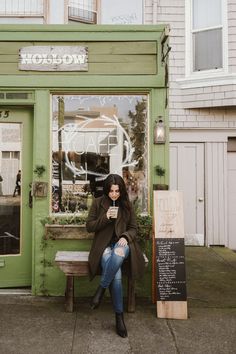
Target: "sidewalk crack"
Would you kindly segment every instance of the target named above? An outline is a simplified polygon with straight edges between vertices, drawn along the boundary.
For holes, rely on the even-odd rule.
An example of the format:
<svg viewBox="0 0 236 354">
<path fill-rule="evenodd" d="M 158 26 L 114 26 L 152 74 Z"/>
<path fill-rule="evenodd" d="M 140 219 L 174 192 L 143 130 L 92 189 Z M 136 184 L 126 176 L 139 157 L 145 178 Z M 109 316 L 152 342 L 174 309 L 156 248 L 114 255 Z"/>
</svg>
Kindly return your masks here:
<svg viewBox="0 0 236 354">
<path fill-rule="evenodd" d="M 176 351 L 177 354 L 180 354 L 180 352 L 178 348 L 176 337 L 173 329 L 169 320 L 166 320 L 167 326 L 171 334 L 174 344 Z"/>
<path fill-rule="evenodd" d="M 73 354 L 74 341 L 75 337 L 75 333 L 77 322 L 77 317 L 78 315 L 76 310 L 76 314 L 74 323 L 73 334 L 71 348 L 70 353 Z"/>
</svg>

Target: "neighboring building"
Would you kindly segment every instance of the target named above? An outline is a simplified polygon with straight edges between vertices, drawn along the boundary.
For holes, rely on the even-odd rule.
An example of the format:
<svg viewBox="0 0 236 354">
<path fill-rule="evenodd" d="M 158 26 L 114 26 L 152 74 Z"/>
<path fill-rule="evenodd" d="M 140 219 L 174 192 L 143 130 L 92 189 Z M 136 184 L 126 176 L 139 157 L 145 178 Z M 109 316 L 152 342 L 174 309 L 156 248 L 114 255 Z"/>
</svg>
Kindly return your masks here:
<svg viewBox="0 0 236 354">
<path fill-rule="evenodd" d="M 38 24 L 112 24 L 143 24 L 143 0 L 121 0 L 117 1 L 103 0 L 10 0 L 1 0 L 0 5 L 0 23 L 10 23 L 25 24 L 29 23 Z"/>
<path fill-rule="evenodd" d="M 221 245 L 236 249 L 236 239 L 235 235 L 236 221 L 236 81 L 236 0 L 146 0 L 145 13 L 145 24 L 166 23 L 170 25 L 169 82 L 170 166 L 170 188 L 184 190 L 186 242 L 190 244 Z"/>
</svg>

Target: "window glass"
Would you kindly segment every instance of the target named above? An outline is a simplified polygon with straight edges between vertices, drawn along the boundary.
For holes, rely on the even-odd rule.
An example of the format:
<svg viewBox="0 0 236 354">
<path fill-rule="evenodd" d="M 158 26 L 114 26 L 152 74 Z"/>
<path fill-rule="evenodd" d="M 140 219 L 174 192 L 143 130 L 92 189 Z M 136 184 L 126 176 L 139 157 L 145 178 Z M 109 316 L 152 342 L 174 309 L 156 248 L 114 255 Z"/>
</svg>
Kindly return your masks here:
<svg viewBox="0 0 236 354">
<path fill-rule="evenodd" d="M 223 42 L 222 29 L 223 31 L 222 22 L 222 0 L 192 0 L 193 12 L 192 44 L 193 48 L 193 71 L 198 71 L 219 69 L 223 67 Z"/>
<path fill-rule="evenodd" d="M 88 209 L 93 197 L 99 197 L 102 193 L 103 181 L 109 173 L 117 173 L 124 178 L 130 198 L 141 211 L 147 211 L 148 198 L 147 193 L 147 162 L 148 158 L 147 145 L 148 130 L 147 121 L 147 95 L 69 95 L 59 96 L 53 95 L 52 141 L 52 212 L 75 213 Z"/>
<path fill-rule="evenodd" d="M 221 8 L 221 0 L 193 0 L 193 29 L 198 29 L 216 26 L 218 26 L 222 24 Z"/>
<path fill-rule="evenodd" d="M 6 93 L 6 99 L 26 99 L 31 98 L 31 94 L 29 93 L 19 93 L 21 92 L 14 93 L 10 92 L 12 93 Z"/>
<path fill-rule="evenodd" d="M 193 38 L 194 44 L 194 69 L 195 71 L 215 69 L 222 68 L 222 29 L 216 29 L 214 30 L 204 31 L 195 33 Z"/>
<path fill-rule="evenodd" d="M 11 254 L 20 254 L 21 232 L 21 170 L 22 148 L 22 124 L 18 123 L 0 123 L 0 199 L 0 255 Z M 7 151 L 7 149 L 11 149 L 11 151 Z"/>
<path fill-rule="evenodd" d="M 236 152 L 236 137 L 228 137 L 227 148 L 227 152 Z"/>
</svg>

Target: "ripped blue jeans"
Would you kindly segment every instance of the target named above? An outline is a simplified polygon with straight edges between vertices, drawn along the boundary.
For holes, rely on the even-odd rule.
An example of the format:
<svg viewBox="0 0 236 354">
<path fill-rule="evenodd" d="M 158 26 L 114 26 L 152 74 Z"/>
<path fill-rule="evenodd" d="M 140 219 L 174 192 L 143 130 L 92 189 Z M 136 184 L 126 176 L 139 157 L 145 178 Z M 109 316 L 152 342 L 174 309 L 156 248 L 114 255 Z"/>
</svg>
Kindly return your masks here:
<svg viewBox="0 0 236 354">
<path fill-rule="evenodd" d="M 100 285 L 104 288 L 109 288 L 111 295 L 114 311 L 117 313 L 123 313 L 123 295 L 122 280 L 122 276 L 121 267 L 124 261 L 129 255 L 129 245 L 121 246 L 116 243 L 112 245 L 107 247 L 104 251 L 101 259 L 102 273 Z"/>
</svg>

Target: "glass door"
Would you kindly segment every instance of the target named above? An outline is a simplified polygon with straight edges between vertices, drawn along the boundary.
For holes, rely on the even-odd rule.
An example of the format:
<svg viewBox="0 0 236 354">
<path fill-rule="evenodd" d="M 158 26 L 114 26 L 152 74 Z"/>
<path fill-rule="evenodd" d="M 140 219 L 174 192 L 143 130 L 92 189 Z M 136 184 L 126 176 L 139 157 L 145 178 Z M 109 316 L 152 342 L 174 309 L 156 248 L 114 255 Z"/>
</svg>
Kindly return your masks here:
<svg viewBox="0 0 236 354">
<path fill-rule="evenodd" d="M 32 180 L 32 119 L 30 110 L 17 108 L 1 108 L 0 111 L 0 288 L 13 287 L 22 287 L 31 285 L 32 271 L 32 242 L 31 238 L 32 234 L 31 225 L 31 209 L 29 203 L 30 184 Z"/>
</svg>

